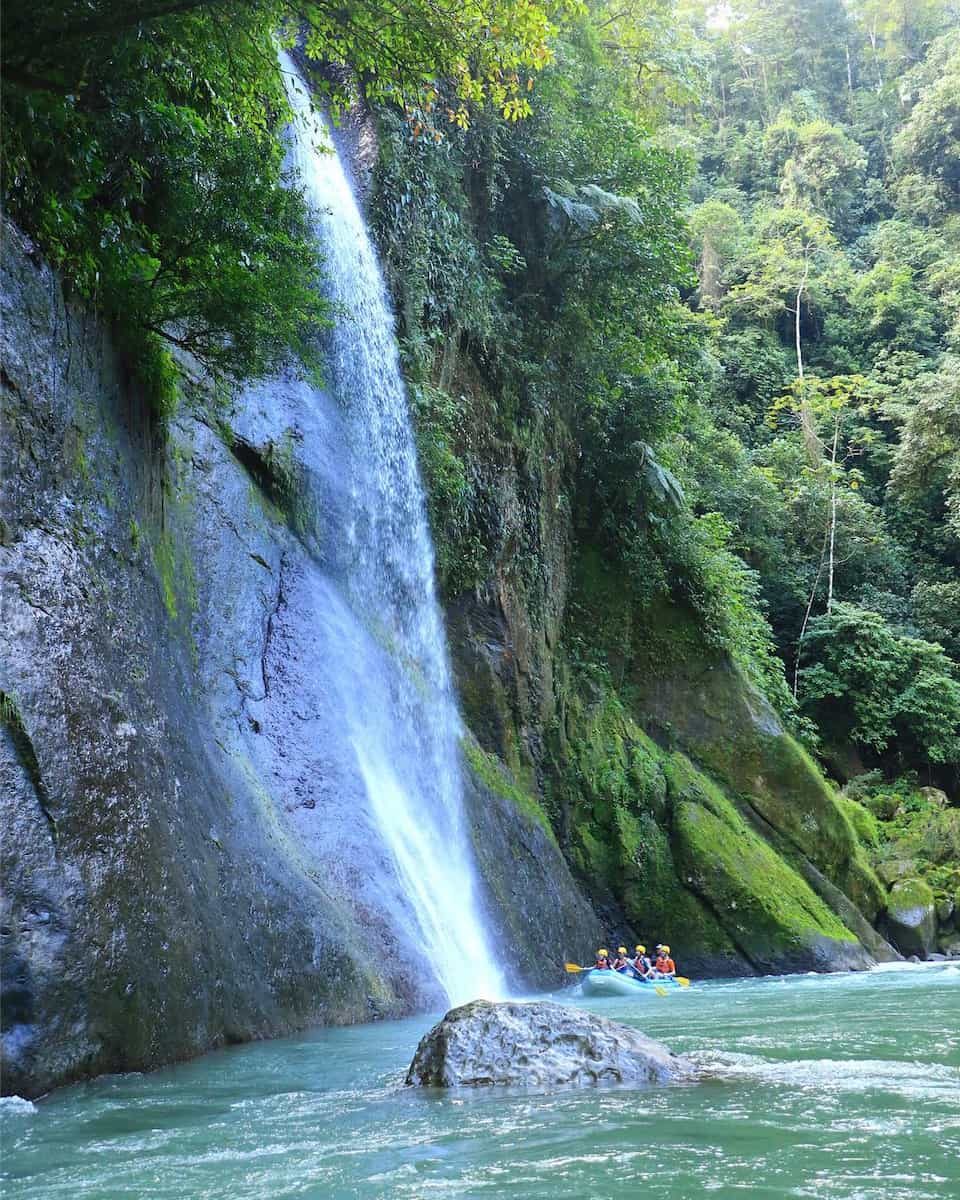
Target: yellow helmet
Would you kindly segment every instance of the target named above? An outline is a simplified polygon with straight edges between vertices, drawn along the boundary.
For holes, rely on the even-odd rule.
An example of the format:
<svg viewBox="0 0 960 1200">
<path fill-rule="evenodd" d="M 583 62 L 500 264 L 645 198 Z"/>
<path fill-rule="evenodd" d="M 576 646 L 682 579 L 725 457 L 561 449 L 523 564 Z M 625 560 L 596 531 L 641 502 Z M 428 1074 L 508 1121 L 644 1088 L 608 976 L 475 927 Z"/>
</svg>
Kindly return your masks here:
<svg viewBox="0 0 960 1200">
<path fill-rule="evenodd" d="M 597 958 L 603 958 L 608 957 L 608 949 L 599 949 L 597 952 Z"/>
<path fill-rule="evenodd" d="M 625 946 L 619 946 L 618 949 L 618 954 L 622 955 L 626 955 L 627 951 Z"/>
<path fill-rule="evenodd" d="M 645 945 L 637 944 L 634 951 L 638 954 L 644 954 L 646 951 Z"/>
<path fill-rule="evenodd" d="M 666 954 L 670 954 L 670 948 L 669 946 L 665 944 L 661 946 L 661 950 Z"/>
</svg>

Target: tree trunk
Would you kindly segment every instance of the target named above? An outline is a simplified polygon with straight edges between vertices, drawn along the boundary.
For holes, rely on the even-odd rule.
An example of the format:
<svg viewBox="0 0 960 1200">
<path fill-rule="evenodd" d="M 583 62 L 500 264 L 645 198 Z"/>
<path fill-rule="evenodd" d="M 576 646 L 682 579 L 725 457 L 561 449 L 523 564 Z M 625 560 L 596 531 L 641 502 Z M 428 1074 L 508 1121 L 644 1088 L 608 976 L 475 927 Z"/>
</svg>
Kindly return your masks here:
<svg viewBox="0 0 960 1200">
<path fill-rule="evenodd" d="M 805 259 L 803 275 L 797 291 L 794 314 L 795 336 L 795 346 L 798 378 L 800 386 L 800 409 L 801 425 L 807 456 L 811 466 L 816 467 L 820 463 L 822 443 L 816 431 L 812 410 L 806 395 L 802 351 L 801 328 L 801 306 L 809 275 L 809 259 Z"/>
<path fill-rule="evenodd" d="M 883 89 L 883 79 L 878 49 L 878 40 L 876 22 L 875 18 L 869 34 L 869 38 L 872 49 L 877 81 L 876 84 L 876 92 L 879 96 Z"/>
<path fill-rule="evenodd" d="M 793 692 L 794 699 L 798 699 L 800 665 L 804 638 L 820 583 L 826 558 L 827 548 L 827 530 L 825 530 L 824 537 L 818 569 L 809 597 L 798 638 L 794 669 Z"/>
<path fill-rule="evenodd" d="M 831 472 L 831 489 L 829 531 L 828 572 L 828 586 L 826 610 L 829 615 L 832 611 L 834 588 L 835 564 L 835 545 L 837 522 L 837 508 L 838 494 L 836 470 L 838 442 L 839 438 L 840 420 L 838 415 L 835 420 L 835 426 L 830 464 Z"/>
<path fill-rule="evenodd" d="M 709 234 L 705 232 L 703 240 L 703 247 L 699 267 L 700 283 L 702 296 L 714 301 L 719 299 L 723 293 L 720 281 L 721 269 L 721 262 L 720 257 L 710 239 Z"/>
</svg>

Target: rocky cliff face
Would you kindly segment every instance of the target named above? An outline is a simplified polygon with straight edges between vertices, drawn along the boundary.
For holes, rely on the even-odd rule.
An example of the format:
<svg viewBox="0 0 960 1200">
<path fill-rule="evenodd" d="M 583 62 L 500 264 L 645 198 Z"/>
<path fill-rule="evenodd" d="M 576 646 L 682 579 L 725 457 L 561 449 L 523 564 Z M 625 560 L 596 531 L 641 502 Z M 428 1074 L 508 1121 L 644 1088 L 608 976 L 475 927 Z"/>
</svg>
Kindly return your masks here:
<svg viewBox="0 0 960 1200">
<path fill-rule="evenodd" d="M 305 484 L 311 453 L 334 452 L 298 406 L 296 388 L 281 396 L 248 392 L 212 418 L 188 396 L 164 439 L 102 328 L 83 310 L 64 301 L 57 279 L 9 224 L 2 231 L 2 675 L 0 794 L 3 824 L 3 1088 L 29 1096 L 76 1078 L 104 1071 L 147 1068 L 228 1042 L 278 1034 L 315 1022 L 350 1022 L 442 1003 L 393 914 L 403 904 L 384 849 L 363 803 L 330 787 L 330 766 L 338 752 L 337 717 L 313 687 L 311 625 L 316 564 L 337 530 L 331 514 L 318 511 Z M 532 987 L 555 981 L 562 962 L 596 937 L 595 919 L 535 811 L 478 777 L 470 787 L 469 814 L 484 873 L 484 893 L 494 927 L 512 937 L 533 926 L 545 952 L 514 983 Z"/>
</svg>

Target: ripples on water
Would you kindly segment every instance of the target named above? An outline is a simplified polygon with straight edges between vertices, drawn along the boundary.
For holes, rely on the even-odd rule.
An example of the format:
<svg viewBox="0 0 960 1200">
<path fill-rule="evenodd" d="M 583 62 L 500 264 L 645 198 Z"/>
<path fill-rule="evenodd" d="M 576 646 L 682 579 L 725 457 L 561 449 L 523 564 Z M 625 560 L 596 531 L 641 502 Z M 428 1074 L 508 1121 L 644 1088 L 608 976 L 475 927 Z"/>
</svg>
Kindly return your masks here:
<svg viewBox="0 0 960 1200">
<path fill-rule="evenodd" d="M 956 967 L 927 967 L 856 975 L 818 976 L 708 984 L 662 998 L 592 1002 L 584 1007 L 634 1024 L 694 1059 L 709 1076 L 698 1084 L 639 1090 L 589 1089 L 549 1093 L 479 1091 L 462 1094 L 423 1094 L 402 1088 L 403 1073 L 429 1018 L 318 1032 L 300 1038 L 237 1048 L 157 1073 L 108 1078 L 60 1091 L 34 1105 L 15 1099 L 0 1103 L 3 1142 L 2 1195 L 8 1200 L 251 1200 L 290 1197 L 324 1200 L 515 1198 L 598 1200 L 643 1197 L 689 1200 L 707 1191 L 721 1197 L 816 1197 L 820 1200 L 957 1200 L 960 1196 L 960 972 Z"/>
</svg>

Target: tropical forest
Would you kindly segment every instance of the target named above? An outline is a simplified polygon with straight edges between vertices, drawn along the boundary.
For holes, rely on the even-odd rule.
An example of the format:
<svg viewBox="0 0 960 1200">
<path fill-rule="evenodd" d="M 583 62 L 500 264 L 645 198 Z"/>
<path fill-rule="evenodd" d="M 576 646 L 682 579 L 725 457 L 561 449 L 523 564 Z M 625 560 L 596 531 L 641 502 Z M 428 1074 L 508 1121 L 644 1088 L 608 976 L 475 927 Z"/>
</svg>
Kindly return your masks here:
<svg viewBox="0 0 960 1200">
<path fill-rule="evenodd" d="M 937 0 L 6 0 L 0 34 L 0 957 L 2 1194 L 14 1200 L 466 1197 L 687 1200 L 700 1192 L 852 1200 L 946 1200 L 960 1185 L 960 2 Z"/>
</svg>

